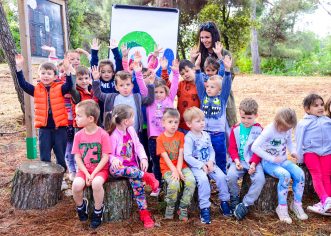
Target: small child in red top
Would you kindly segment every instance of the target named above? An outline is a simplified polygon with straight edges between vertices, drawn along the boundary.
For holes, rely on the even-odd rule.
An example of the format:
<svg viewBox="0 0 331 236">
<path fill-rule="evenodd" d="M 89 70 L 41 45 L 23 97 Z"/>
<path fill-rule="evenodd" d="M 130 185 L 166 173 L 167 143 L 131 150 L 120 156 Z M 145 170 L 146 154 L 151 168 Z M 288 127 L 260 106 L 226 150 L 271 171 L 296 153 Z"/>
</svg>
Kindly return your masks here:
<svg viewBox="0 0 331 236">
<path fill-rule="evenodd" d="M 86 221 L 88 218 L 88 200 L 83 198 L 83 191 L 86 186 L 92 186 L 93 190 L 94 206 L 94 210 L 91 221 L 90 228 L 96 228 L 102 223 L 104 191 L 103 186 L 109 175 L 108 167 L 109 168 L 108 162 L 111 149 L 108 133 L 101 128 L 97 126 L 100 110 L 96 102 L 92 100 L 85 100 L 76 105 L 76 118 L 77 125 L 83 129 L 76 133 L 74 140 L 72 152 L 75 156 L 75 160 L 79 170 L 72 184 L 72 191 L 77 211 L 80 221 Z"/>
<path fill-rule="evenodd" d="M 196 186 L 195 182 L 196 182 L 192 172 L 188 167 L 183 158 L 184 146 L 184 133 L 177 131 L 179 123 L 180 114 L 176 109 L 170 108 L 166 108 L 163 115 L 162 124 L 165 130 L 157 139 L 157 155 L 160 155 L 160 166 L 163 177 L 167 183 L 167 192 L 165 198 L 167 205 L 165 213 L 165 219 L 173 219 L 174 215 L 175 206 L 178 194 L 181 188 L 181 181 L 184 181 L 184 187 L 183 194 L 180 200 L 178 215 L 180 220 L 187 221 L 188 217 L 187 209 L 191 202 Z"/>
<path fill-rule="evenodd" d="M 235 216 L 238 220 L 242 220 L 247 215 L 249 206 L 254 204 L 260 194 L 265 182 L 265 178 L 263 169 L 260 163 L 260 158 L 252 152 L 251 147 L 256 138 L 262 133 L 262 127 L 254 121 L 258 115 L 258 103 L 253 99 L 247 98 L 240 102 L 239 110 L 241 123 L 232 127 L 228 151 L 233 161 L 228 171 L 227 179 L 230 195 L 231 206 Z M 248 173 L 252 182 L 247 194 L 246 194 L 243 199 L 241 204 L 239 200 L 239 191 L 238 179 L 244 176 L 247 172 Z"/>
</svg>

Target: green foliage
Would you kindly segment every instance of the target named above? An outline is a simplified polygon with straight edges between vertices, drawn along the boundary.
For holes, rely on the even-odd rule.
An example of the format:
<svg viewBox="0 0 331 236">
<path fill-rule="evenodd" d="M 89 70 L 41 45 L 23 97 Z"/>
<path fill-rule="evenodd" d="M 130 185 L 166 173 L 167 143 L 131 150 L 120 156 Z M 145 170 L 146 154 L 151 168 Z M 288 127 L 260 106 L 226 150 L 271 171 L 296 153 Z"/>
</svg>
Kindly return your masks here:
<svg viewBox="0 0 331 236">
<path fill-rule="evenodd" d="M 252 73 L 252 67 L 253 69 L 251 57 L 247 52 L 247 50 L 242 50 L 237 54 L 235 62 L 236 67 L 238 67 L 240 73 Z"/>
</svg>

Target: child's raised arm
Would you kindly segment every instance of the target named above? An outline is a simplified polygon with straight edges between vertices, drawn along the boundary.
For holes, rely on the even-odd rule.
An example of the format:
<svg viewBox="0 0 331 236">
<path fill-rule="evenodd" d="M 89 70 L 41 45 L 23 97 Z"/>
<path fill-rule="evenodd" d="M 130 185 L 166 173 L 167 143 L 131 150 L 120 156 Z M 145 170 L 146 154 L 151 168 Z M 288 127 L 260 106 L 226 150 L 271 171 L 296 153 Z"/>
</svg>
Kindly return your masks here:
<svg viewBox="0 0 331 236">
<path fill-rule="evenodd" d="M 73 84 L 71 76 L 71 72 L 73 69 L 69 62 L 68 58 L 64 58 L 63 63 L 64 73 L 65 71 L 66 77 L 66 81 L 61 87 L 62 95 L 64 95 L 70 92 L 72 88 Z"/>
<path fill-rule="evenodd" d="M 31 96 L 34 96 L 34 86 L 28 82 L 26 81 L 25 81 L 23 73 L 24 57 L 20 54 L 16 54 L 18 55 L 15 55 L 16 68 L 16 72 L 18 80 L 19 85 L 23 90 L 25 92 Z"/>
<path fill-rule="evenodd" d="M 200 52 L 196 61 L 195 68 L 196 68 L 195 79 L 195 84 L 197 91 L 198 96 L 200 101 L 202 101 L 206 93 L 205 87 L 204 84 L 203 74 L 200 69 L 201 55 L 201 53 Z"/>
<path fill-rule="evenodd" d="M 93 78 L 92 87 L 94 94 L 99 100 L 103 102 L 105 101 L 107 97 L 107 93 L 103 93 L 101 90 L 100 86 L 100 82 L 99 77 L 100 79 L 100 74 L 98 68 L 99 67 L 93 66 L 92 69 L 92 74 Z"/>
<path fill-rule="evenodd" d="M 91 46 L 91 58 L 90 62 L 91 68 L 94 66 L 98 66 L 99 60 L 98 56 L 98 52 L 100 48 L 99 40 L 97 38 L 93 38 L 92 42 L 90 46 Z"/>
<path fill-rule="evenodd" d="M 128 55 L 129 51 L 126 44 L 124 44 L 121 46 L 122 58 L 122 64 L 123 70 L 124 70 L 131 73 L 130 68 L 129 70 L 128 59 Z"/>
<path fill-rule="evenodd" d="M 225 68 L 225 73 L 222 82 L 221 97 L 225 102 L 226 103 L 230 94 L 232 81 L 231 74 L 230 69 L 231 71 L 232 62 L 232 58 L 230 58 L 227 54 L 223 60 Z"/>
<path fill-rule="evenodd" d="M 222 52 L 223 50 L 223 46 L 221 42 L 218 41 L 215 43 L 215 47 L 212 48 L 214 52 L 217 56 L 219 60 L 222 60 L 223 58 Z"/>
<path fill-rule="evenodd" d="M 176 59 L 174 59 L 171 68 L 173 73 L 173 77 L 170 88 L 169 92 L 169 96 L 171 100 L 174 100 L 177 94 L 178 87 L 179 81 L 179 61 Z"/>
<path fill-rule="evenodd" d="M 114 39 L 110 39 L 109 42 L 109 46 L 107 46 L 111 49 L 114 56 L 116 71 L 120 71 L 123 70 L 122 59 L 122 57 L 119 51 L 118 46 L 118 42 Z"/>
<path fill-rule="evenodd" d="M 143 78 L 142 69 L 142 65 L 140 63 L 134 62 L 134 71 L 135 79 L 138 85 L 140 92 L 143 97 L 146 97 L 148 94 L 148 90 Z"/>
</svg>

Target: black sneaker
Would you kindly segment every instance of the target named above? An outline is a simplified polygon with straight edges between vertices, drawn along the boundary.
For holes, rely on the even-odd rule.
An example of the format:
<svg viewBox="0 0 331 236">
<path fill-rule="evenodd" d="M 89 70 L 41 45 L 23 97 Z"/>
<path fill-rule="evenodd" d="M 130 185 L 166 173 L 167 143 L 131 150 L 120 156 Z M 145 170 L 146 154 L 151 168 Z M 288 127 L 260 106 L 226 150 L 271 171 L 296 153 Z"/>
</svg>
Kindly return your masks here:
<svg viewBox="0 0 331 236">
<path fill-rule="evenodd" d="M 102 219 L 104 210 L 104 207 L 102 207 L 100 211 L 99 209 L 99 213 L 94 212 L 97 211 L 94 208 L 94 211 L 92 215 L 91 221 L 90 223 L 90 227 L 95 229 L 96 228 L 102 223 Z"/>
<path fill-rule="evenodd" d="M 239 203 L 236 207 L 234 213 L 235 216 L 237 220 L 241 220 L 244 219 L 248 212 L 248 208 L 243 204 L 245 203 Z"/>
<path fill-rule="evenodd" d="M 229 203 L 226 201 L 222 201 L 221 204 L 220 209 L 224 216 L 229 217 L 231 217 L 233 215 L 231 210 L 230 207 Z"/>
<path fill-rule="evenodd" d="M 82 207 L 78 208 L 77 206 L 76 208 L 78 215 L 80 221 L 87 221 L 88 219 L 88 200 L 85 198 L 84 197 Z"/>
<path fill-rule="evenodd" d="M 230 200 L 230 207 L 232 211 L 234 211 L 236 207 L 240 202 L 240 200 L 239 196 L 236 196 L 232 197 L 231 195 Z"/>
</svg>

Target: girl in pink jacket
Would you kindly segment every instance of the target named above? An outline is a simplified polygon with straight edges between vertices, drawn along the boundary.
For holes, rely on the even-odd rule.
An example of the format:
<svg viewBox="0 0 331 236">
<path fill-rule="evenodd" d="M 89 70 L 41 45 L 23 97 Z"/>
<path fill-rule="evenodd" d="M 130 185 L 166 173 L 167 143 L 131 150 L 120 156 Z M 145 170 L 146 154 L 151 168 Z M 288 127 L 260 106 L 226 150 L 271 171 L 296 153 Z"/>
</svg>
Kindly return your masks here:
<svg viewBox="0 0 331 236">
<path fill-rule="evenodd" d="M 132 107 L 128 105 L 120 104 L 113 109 L 112 114 L 108 113 L 105 119 L 105 128 L 110 134 L 111 153 L 109 163 L 110 161 L 110 174 L 115 177 L 124 177 L 128 178 L 133 190 L 134 197 L 138 205 L 140 218 L 143 223 L 145 228 L 150 228 L 154 227 L 154 222 L 151 217 L 150 213 L 147 209 L 147 204 L 144 189 L 144 182 L 151 186 L 152 190 L 156 190 L 159 186 L 159 181 L 155 179 L 154 175 L 147 172 L 148 164 L 147 157 L 143 146 L 140 142 L 136 132 L 132 125 L 134 124 L 134 111 Z"/>
</svg>

